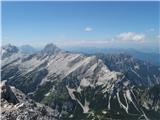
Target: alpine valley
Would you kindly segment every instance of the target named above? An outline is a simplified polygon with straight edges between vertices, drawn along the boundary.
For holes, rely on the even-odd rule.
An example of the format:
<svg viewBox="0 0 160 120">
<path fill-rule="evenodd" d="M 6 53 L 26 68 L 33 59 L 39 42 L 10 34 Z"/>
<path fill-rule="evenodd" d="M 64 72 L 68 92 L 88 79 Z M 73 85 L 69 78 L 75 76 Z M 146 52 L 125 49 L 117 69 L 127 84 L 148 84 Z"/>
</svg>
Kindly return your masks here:
<svg viewBox="0 0 160 120">
<path fill-rule="evenodd" d="M 1 102 L 2 120 L 160 120 L 160 70 L 159 66 L 153 65 L 148 62 L 140 60 L 129 55 L 120 53 L 116 54 L 87 54 L 75 53 L 62 50 L 53 44 L 48 44 L 41 51 L 29 52 L 28 53 L 20 50 L 15 46 L 9 44 L 1 47 L 1 81 L 0 85 L 1 89 Z"/>
</svg>

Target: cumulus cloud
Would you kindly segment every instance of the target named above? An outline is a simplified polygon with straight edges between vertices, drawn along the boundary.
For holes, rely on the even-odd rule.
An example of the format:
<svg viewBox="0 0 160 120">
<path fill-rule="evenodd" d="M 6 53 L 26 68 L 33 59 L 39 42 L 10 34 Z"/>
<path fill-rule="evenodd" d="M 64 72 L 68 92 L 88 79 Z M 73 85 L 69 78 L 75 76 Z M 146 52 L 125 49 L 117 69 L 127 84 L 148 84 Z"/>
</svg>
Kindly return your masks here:
<svg viewBox="0 0 160 120">
<path fill-rule="evenodd" d="M 145 35 L 141 33 L 129 32 L 123 32 L 125 33 L 121 33 L 116 37 L 120 40 L 125 41 L 141 41 L 139 42 L 144 41 L 145 37 Z"/>
<path fill-rule="evenodd" d="M 131 32 L 125 32 L 121 33 L 117 35 L 113 36 L 115 37 L 110 38 L 95 40 L 96 39 L 90 40 L 92 39 L 86 40 L 88 39 L 80 40 L 81 39 L 77 40 L 79 39 L 75 40 L 77 39 L 71 40 L 59 40 L 55 41 L 56 45 L 59 46 L 95 46 L 93 47 L 97 46 L 95 47 L 100 46 L 111 46 L 122 45 L 133 44 L 133 40 L 134 42 L 134 44 L 144 43 L 144 40 L 146 36 L 144 35 L 146 34 Z M 87 30 L 87 32 L 89 31 L 91 30 Z"/>
<path fill-rule="evenodd" d="M 87 27 L 83 30 L 86 32 L 91 32 L 93 29 L 91 27 Z"/>
</svg>

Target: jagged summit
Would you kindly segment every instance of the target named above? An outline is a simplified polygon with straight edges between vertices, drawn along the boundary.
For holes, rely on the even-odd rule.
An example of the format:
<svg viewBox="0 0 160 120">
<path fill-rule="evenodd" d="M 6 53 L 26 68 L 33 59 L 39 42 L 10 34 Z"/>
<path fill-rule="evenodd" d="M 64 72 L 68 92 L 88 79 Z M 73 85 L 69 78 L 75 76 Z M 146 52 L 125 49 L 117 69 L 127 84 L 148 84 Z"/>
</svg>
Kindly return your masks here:
<svg viewBox="0 0 160 120">
<path fill-rule="evenodd" d="M 48 54 L 49 55 L 57 53 L 61 51 L 61 49 L 57 47 L 57 46 L 52 43 L 48 44 L 47 44 L 41 52 L 43 54 Z"/>
<path fill-rule="evenodd" d="M 19 50 L 16 46 L 9 44 L 2 46 L 1 51 L 2 58 L 8 57 L 12 55 L 13 53 L 17 53 Z"/>
<path fill-rule="evenodd" d="M 2 46 L 2 50 L 5 50 L 9 52 L 17 52 L 19 50 L 16 46 L 9 44 L 5 44 L 7 45 Z"/>
</svg>

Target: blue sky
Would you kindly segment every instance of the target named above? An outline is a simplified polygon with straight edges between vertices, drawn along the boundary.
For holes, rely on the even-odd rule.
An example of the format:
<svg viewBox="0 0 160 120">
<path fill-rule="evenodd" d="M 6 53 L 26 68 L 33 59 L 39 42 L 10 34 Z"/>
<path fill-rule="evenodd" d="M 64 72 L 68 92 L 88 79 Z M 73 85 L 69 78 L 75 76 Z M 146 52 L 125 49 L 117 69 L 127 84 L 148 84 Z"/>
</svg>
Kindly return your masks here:
<svg viewBox="0 0 160 120">
<path fill-rule="evenodd" d="M 46 44 L 51 42 L 56 44 L 61 47 L 83 46 L 90 47 L 109 47 L 132 48 L 158 48 L 159 28 L 159 6 L 158 2 L 55 2 L 2 2 L 2 44 L 12 43 L 19 46 L 25 44 L 29 44 L 33 46 L 40 47 Z"/>
</svg>

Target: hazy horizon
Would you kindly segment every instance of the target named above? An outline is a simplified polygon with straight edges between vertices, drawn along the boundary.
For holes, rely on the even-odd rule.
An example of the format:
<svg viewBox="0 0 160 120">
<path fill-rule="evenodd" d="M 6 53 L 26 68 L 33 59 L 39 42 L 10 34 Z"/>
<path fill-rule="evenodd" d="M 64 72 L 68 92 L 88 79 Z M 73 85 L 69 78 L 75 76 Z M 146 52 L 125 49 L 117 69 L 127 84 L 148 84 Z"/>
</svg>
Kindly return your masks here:
<svg viewBox="0 0 160 120">
<path fill-rule="evenodd" d="M 2 45 L 10 43 L 19 46 L 28 44 L 34 47 L 42 47 L 48 43 L 53 43 L 61 48 L 83 47 L 96 48 L 122 48 L 127 49 L 132 48 L 138 50 L 159 52 L 159 16 L 159 4 L 156 2 L 136 2 L 138 1 L 130 2 L 127 1 L 123 2 L 73 2 L 56 2 L 52 1 L 48 2 L 33 2 L 2 2 Z"/>
</svg>

